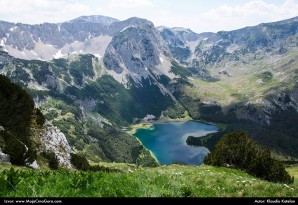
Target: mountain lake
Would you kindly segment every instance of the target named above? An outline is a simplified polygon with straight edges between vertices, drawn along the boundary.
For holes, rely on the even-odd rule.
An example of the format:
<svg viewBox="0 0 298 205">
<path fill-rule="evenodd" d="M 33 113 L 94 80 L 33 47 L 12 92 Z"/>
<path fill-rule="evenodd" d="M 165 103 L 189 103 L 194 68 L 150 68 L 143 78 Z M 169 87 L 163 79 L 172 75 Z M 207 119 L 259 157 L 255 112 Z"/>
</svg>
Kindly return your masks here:
<svg viewBox="0 0 298 205">
<path fill-rule="evenodd" d="M 203 163 L 204 157 L 208 154 L 209 150 L 204 147 L 195 147 L 186 145 L 186 140 L 188 136 L 200 137 L 212 133 L 219 131 L 216 126 L 195 121 L 186 121 L 184 122 L 173 122 L 157 124 L 153 124 L 151 128 L 143 128 L 137 129 L 134 135 L 138 138 L 147 149 L 149 149 L 161 165 L 175 163 L 180 163 L 192 165 L 199 165 Z"/>
</svg>

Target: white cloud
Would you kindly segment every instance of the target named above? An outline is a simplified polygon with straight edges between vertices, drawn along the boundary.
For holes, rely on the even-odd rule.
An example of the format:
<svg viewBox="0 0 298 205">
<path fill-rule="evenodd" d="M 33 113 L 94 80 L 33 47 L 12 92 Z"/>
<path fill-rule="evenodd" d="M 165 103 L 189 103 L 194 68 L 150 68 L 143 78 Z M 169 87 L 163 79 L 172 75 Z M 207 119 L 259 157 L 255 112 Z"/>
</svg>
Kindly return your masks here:
<svg viewBox="0 0 298 205">
<path fill-rule="evenodd" d="M 27 1 L 19 0 L 10 1 L 8 0 L 0 0 L 1 10 L 1 15 L 3 19 L 2 20 L 17 22 L 29 23 L 31 24 L 45 22 L 61 22 L 77 17 L 81 15 L 85 15 L 98 14 L 101 10 L 101 8 L 91 8 L 80 2 L 76 0 L 25 0 Z"/>
<path fill-rule="evenodd" d="M 153 6 L 152 2 L 149 1 L 151 0 L 111 0 L 110 5 L 110 7 L 127 8 L 144 7 L 151 7 Z"/>
<path fill-rule="evenodd" d="M 286 0 L 280 4 L 266 3 L 270 1 L 260 0 L 249 0 L 241 4 L 235 5 L 223 4 L 210 10 L 206 10 L 205 12 L 188 13 L 174 12 L 169 7 L 167 10 L 161 9 L 147 17 L 149 20 L 153 21 L 156 26 L 162 25 L 170 27 L 182 27 L 189 28 L 196 32 L 216 32 L 222 30 L 228 31 L 242 28 L 248 26 L 253 26 L 262 23 L 278 21 L 298 16 L 298 2 L 293 0 Z"/>
<path fill-rule="evenodd" d="M 230 6 L 225 4 L 217 8 L 211 10 L 203 14 L 198 22 L 200 22 L 202 27 L 207 31 L 227 30 L 231 30 L 241 28 L 246 26 L 250 26 L 265 22 L 271 22 L 298 16 L 298 4 L 293 0 L 285 0 L 282 5 L 278 5 L 266 2 L 262 0 L 251 0 L 242 5 Z"/>
<path fill-rule="evenodd" d="M 194 0 L 178 0 L 176 1 L 170 0 L 100 0 L 29 0 L 0 0 L 1 9 L 0 16 L 0 20 L 33 24 L 45 22 L 63 22 L 77 17 L 83 15 L 105 15 L 123 20 L 130 17 L 135 16 L 141 17 L 153 21 L 156 26 L 163 25 L 171 27 L 183 27 L 190 28 L 196 32 L 227 30 L 231 30 L 238 29 L 243 27 L 256 25 L 260 23 L 276 21 L 298 16 L 298 0 L 284 0 L 280 3 L 271 3 L 274 1 L 264 0 L 253 0 L 239 1 L 243 3 L 234 4 L 224 3 L 230 1 L 219 1 L 221 6 L 214 6 L 211 10 L 207 10 L 210 2 Z"/>
</svg>

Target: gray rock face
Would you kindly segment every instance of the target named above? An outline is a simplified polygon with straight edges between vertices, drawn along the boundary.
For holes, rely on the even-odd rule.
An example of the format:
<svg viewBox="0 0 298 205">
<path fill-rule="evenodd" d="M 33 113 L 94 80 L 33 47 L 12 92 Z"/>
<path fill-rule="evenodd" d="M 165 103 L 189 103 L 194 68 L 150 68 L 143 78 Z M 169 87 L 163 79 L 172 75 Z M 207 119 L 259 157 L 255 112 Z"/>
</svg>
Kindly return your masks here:
<svg viewBox="0 0 298 205">
<path fill-rule="evenodd" d="M 45 86 L 48 87 L 52 88 L 54 90 L 59 90 L 59 84 L 55 75 L 53 74 L 51 75 L 47 74 L 45 78 Z"/>
<path fill-rule="evenodd" d="M 267 96 L 267 98 L 263 99 L 262 100 L 258 102 L 258 104 L 260 108 L 258 109 L 254 107 L 254 104 L 248 103 L 243 107 L 241 107 L 236 110 L 236 114 L 238 119 L 243 119 L 252 121 L 262 125 L 270 125 L 271 123 L 272 116 L 277 112 L 289 110 L 291 108 L 293 108 L 298 111 L 298 95 L 297 97 L 298 90 L 296 89 L 295 89 L 288 93 L 284 92 L 281 92 L 274 95 Z"/>
<path fill-rule="evenodd" d="M 52 45 L 55 47 L 60 48 L 69 43 L 76 41 L 84 41 L 89 38 L 101 35 L 108 35 L 108 27 L 113 23 L 119 21 L 112 18 L 101 16 L 84 16 L 73 20 L 59 24 L 45 23 L 37 25 L 17 24 L 5 22 L 0 22 L 0 39 L 2 39 L 5 44 L 13 47 L 20 50 L 27 49 L 29 50 L 34 49 L 36 43 L 39 42 Z"/>
<path fill-rule="evenodd" d="M 215 34 L 213 33 L 205 33 L 199 34 L 195 33 L 189 29 L 179 28 L 175 28 L 159 27 L 157 28 L 163 40 L 170 50 L 170 55 L 181 63 L 185 63 L 184 64 L 193 66 L 192 61 L 195 57 L 194 55 L 196 51 L 196 47 L 202 42 L 212 39 Z"/>
<path fill-rule="evenodd" d="M 139 26 L 132 25 L 123 29 L 120 33 L 113 37 L 112 41 L 108 47 L 105 54 L 104 59 L 104 65 L 109 69 L 113 69 L 116 73 L 121 73 L 125 68 L 134 73 L 140 74 L 147 70 L 148 68 L 152 68 L 160 63 L 159 55 L 162 53 L 165 48 L 162 47 L 163 44 L 152 23 L 145 21 L 143 25 Z"/>
<path fill-rule="evenodd" d="M 93 110 L 97 107 L 96 106 L 97 101 L 95 99 L 89 98 L 87 98 L 83 100 L 77 100 L 77 103 L 80 104 L 80 108 L 81 107 L 87 111 L 91 111 L 89 112 L 95 111 Z"/>
<path fill-rule="evenodd" d="M 44 145 L 48 151 L 52 151 L 57 157 L 59 161 L 59 165 L 62 166 L 69 168 L 71 167 L 70 159 L 70 155 L 72 152 L 71 148 L 68 143 L 65 136 L 60 130 L 60 129 L 56 127 L 49 124 L 46 126 L 44 134 L 41 136 L 41 140 Z"/>
<path fill-rule="evenodd" d="M 189 29 L 179 28 L 173 28 L 161 27 L 156 28 L 159 30 L 160 34 L 165 42 L 169 45 L 174 46 L 184 46 L 189 42 L 198 40 L 200 38 L 200 34 L 195 33 Z"/>
<path fill-rule="evenodd" d="M 3 162 L 1 163 L 5 162 L 8 163 L 6 162 L 10 162 L 10 156 L 6 154 L 3 153 L 0 147 L 0 162 Z"/>
<path fill-rule="evenodd" d="M 111 26 L 119 21 L 116 19 L 103 16 L 83 16 L 73 20 L 57 24 L 49 23 L 45 23 L 37 25 L 31 25 L 18 23 L 18 24 L 0 21 L 0 50 L 7 51 L 13 56 L 25 59 L 39 59 L 50 60 L 54 58 L 60 50 L 66 46 L 65 50 L 63 54 L 67 55 L 74 52 L 78 53 L 91 50 L 95 52 L 95 51 L 91 44 L 96 43 L 96 39 L 92 41 L 92 39 L 101 36 L 109 36 L 120 31 L 118 25 Z M 79 41 L 82 45 L 70 45 L 78 43 Z"/>
</svg>

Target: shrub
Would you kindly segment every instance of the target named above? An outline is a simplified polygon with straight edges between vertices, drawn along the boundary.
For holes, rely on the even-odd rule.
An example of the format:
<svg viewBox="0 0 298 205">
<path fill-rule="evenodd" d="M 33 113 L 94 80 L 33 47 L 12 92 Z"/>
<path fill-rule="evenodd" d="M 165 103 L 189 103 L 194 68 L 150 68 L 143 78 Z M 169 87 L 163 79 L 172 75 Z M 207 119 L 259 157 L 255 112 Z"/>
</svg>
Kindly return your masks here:
<svg viewBox="0 0 298 205">
<path fill-rule="evenodd" d="M 4 148 L 4 153 L 8 154 L 10 157 L 10 161 L 12 164 L 19 165 L 25 165 L 26 153 L 26 148 L 24 144 L 18 139 L 13 135 L 5 131 L 1 131 L 1 134 L 4 138 L 5 145 Z"/>
<path fill-rule="evenodd" d="M 59 166 L 59 162 L 57 157 L 54 152 L 49 152 L 48 154 L 47 152 L 47 157 L 49 161 L 49 167 L 54 170 L 58 169 Z"/>
<path fill-rule="evenodd" d="M 6 76 L 0 75 L 0 123 L 5 129 L 2 135 L 4 140 L 4 152 L 10 156 L 11 162 L 13 164 L 20 165 L 24 165 L 28 163 L 32 163 L 36 158 L 36 148 L 34 142 L 31 138 L 30 133 L 31 123 L 35 114 L 36 120 L 38 125 L 42 126 L 44 122 L 44 117 L 40 111 L 34 109 L 34 102 L 29 94 L 19 86 L 11 82 Z"/>
<path fill-rule="evenodd" d="M 35 112 L 36 116 L 36 120 L 37 124 L 41 127 L 44 125 L 45 121 L 45 117 L 40 110 L 41 109 L 36 109 L 36 114 Z"/>
<path fill-rule="evenodd" d="M 115 169 L 97 165 L 91 166 L 88 161 L 86 157 L 76 154 L 71 154 L 71 162 L 74 167 L 79 170 L 86 171 L 99 172 L 97 171 L 108 172 L 122 172 L 119 170 Z"/>
<path fill-rule="evenodd" d="M 41 151 L 41 156 L 46 157 L 44 158 L 48 159 L 48 164 L 50 168 L 50 169 L 55 170 L 59 168 L 59 161 L 57 157 L 54 152 L 50 151 L 44 152 L 46 151 L 42 152 Z"/>
<path fill-rule="evenodd" d="M 230 132 L 221 139 L 216 146 L 214 151 L 208 154 L 204 161 L 205 164 L 213 165 L 218 166 L 226 166 L 227 164 L 232 167 L 243 170 L 252 175 L 260 178 L 266 180 L 274 182 L 291 183 L 295 180 L 286 172 L 284 165 L 279 161 L 271 157 L 270 149 L 262 150 L 246 133 L 242 132 L 239 133 L 235 132 Z"/>
<path fill-rule="evenodd" d="M 81 170 L 86 171 L 90 169 L 90 165 L 86 157 L 76 154 L 71 154 L 71 162 L 73 166 L 79 170 Z"/>
</svg>

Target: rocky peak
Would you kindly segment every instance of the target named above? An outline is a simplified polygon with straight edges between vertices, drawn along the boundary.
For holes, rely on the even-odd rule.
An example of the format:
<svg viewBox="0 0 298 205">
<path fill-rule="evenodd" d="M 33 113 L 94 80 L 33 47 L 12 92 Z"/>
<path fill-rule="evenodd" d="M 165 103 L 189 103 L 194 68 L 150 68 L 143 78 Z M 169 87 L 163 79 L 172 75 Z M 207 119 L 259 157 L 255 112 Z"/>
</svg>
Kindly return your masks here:
<svg viewBox="0 0 298 205">
<path fill-rule="evenodd" d="M 117 19 L 113 18 L 100 15 L 92 15 L 90 16 L 82 16 L 72 20 L 69 22 L 86 22 L 97 23 L 107 26 L 111 25 L 111 24 L 120 21 Z"/>
<path fill-rule="evenodd" d="M 133 18 L 130 18 L 121 22 L 123 24 L 124 24 L 132 26 L 146 26 L 146 25 L 152 28 L 153 26 L 154 28 L 154 26 L 152 22 L 145 19 L 140 18 L 136 17 L 131 17 Z"/>
<path fill-rule="evenodd" d="M 130 72 L 138 74 L 147 73 L 148 68 L 152 68 L 160 63 L 160 53 L 162 53 L 164 49 L 163 44 L 159 35 L 154 27 L 152 23 L 146 20 L 135 18 L 131 18 L 125 22 L 128 26 L 124 27 L 118 34 L 114 36 L 105 53 L 103 61 L 105 66 L 109 69 L 113 70 L 117 73 L 122 73 L 124 69 Z"/>
</svg>

